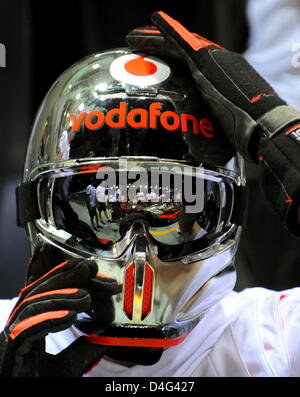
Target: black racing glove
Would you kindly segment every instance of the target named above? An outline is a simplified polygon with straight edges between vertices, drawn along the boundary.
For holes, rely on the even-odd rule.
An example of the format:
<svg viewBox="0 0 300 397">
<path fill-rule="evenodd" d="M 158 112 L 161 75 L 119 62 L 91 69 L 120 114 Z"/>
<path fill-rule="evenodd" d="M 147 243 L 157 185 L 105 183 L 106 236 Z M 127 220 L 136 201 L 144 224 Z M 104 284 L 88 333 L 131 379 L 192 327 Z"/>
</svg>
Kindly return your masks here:
<svg viewBox="0 0 300 397">
<path fill-rule="evenodd" d="M 80 377 L 89 370 L 100 360 L 104 353 L 104 347 L 90 344 L 82 337 L 77 338 L 71 345 L 56 355 L 49 354 L 45 350 L 45 338 L 48 333 L 60 331 L 68 328 L 76 321 L 78 312 L 91 312 L 93 307 L 92 290 L 98 281 L 97 272 L 98 267 L 94 261 L 88 260 L 79 261 L 72 259 L 66 260 L 45 272 L 49 266 L 49 250 L 39 249 L 37 254 L 35 254 L 30 267 L 30 274 L 27 284 L 21 291 L 17 302 L 7 322 L 5 329 L 0 335 L 0 373 L 2 377 Z M 44 275 L 38 275 L 40 271 Z M 101 313 L 97 313 L 98 318 Z"/>
<path fill-rule="evenodd" d="M 284 226 L 294 233 L 300 235 L 300 218 L 297 222 L 297 209 L 300 203 L 300 114 L 293 108 L 287 105 L 274 91 L 270 86 L 249 64 L 243 56 L 225 49 L 196 34 L 190 32 L 178 22 L 160 10 L 152 15 L 152 21 L 155 26 L 134 29 L 127 35 L 127 42 L 134 49 L 156 55 L 178 57 L 188 66 L 197 85 L 210 109 L 223 128 L 227 137 L 236 149 L 247 158 L 259 163 L 262 188 L 271 206 L 279 215 Z"/>
</svg>

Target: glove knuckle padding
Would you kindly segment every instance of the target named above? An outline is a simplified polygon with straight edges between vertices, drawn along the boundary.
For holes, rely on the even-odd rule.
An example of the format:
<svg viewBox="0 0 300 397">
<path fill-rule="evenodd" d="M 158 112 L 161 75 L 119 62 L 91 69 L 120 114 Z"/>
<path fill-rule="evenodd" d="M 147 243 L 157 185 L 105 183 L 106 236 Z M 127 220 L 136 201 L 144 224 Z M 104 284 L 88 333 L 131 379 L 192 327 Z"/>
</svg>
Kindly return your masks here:
<svg viewBox="0 0 300 397">
<path fill-rule="evenodd" d="M 40 293 L 48 291 L 55 289 L 61 289 L 71 287 L 79 287 L 85 284 L 89 278 L 95 277 L 97 270 L 97 266 L 95 262 L 91 261 L 82 261 L 75 263 L 71 261 L 66 261 L 52 269 L 47 274 L 43 276 L 39 279 L 33 282 L 25 288 L 28 295 Z"/>
<path fill-rule="evenodd" d="M 284 104 L 284 101 L 279 98 L 272 87 L 254 70 L 244 57 L 239 54 L 226 50 L 213 49 L 202 54 L 204 64 L 200 65 L 203 73 L 213 85 L 217 86 L 219 91 L 233 103 L 244 110 L 255 120 L 264 113 L 276 106 Z"/>
<path fill-rule="evenodd" d="M 278 97 L 272 88 L 249 64 L 242 56 L 226 50 L 213 49 L 209 51 L 203 51 L 200 57 L 198 53 L 184 54 L 184 58 L 190 69 L 196 83 L 211 111 L 218 120 L 222 120 L 222 127 L 230 141 L 238 151 L 247 157 L 255 157 L 256 153 L 251 153 L 250 142 L 253 133 L 258 125 L 257 121 L 262 115 L 276 107 L 282 106 L 286 103 Z"/>
<path fill-rule="evenodd" d="M 23 320 L 24 318 L 33 316 L 40 313 L 57 310 L 69 310 L 73 309 L 78 311 L 82 311 L 86 310 L 89 306 L 91 302 L 90 297 L 87 292 L 81 289 L 66 289 L 64 290 L 58 290 L 45 294 L 32 295 L 29 299 L 24 299 L 20 304 L 19 310 L 17 307 L 18 314 L 17 317 L 19 320 Z"/>
<path fill-rule="evenodd" d="M 253 130 L 256 128 L 257 124 L 248 113 L 244 111 L 225 97 L 207 80 L 201 72 L 197 70 L 194 74 L 199 87 L 206 102 L 209 106 L 212 113 L 216 118 L 222 120 L 221 128 L 227 131 L 227 136 L 230 141 L 239 152 L 248 156 L 248 146 Z M 243 135 L 243 140 L 240 139 L 241 132 Z"/>
</svg>

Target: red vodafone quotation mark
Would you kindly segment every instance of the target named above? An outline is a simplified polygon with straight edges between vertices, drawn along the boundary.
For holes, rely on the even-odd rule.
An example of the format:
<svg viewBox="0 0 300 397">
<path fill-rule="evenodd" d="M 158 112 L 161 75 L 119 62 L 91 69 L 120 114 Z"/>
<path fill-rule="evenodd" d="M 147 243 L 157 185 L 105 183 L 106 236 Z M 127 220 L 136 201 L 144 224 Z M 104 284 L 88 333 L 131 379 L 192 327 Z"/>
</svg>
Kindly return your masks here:
<svg viewBox="0 0 300 397">
<path fill-rule="evenodd" d="M 154 63 L 147 60 L 145 60 L 145 56 L 140 56 L 136 58 L 128 61 L 127 61 L 124 66 L 125 70 L 129 73 L 133 75 L 140 76 L 147 76 L 155 74 L 157 71 L 157 67 Z"/>
<path fill-rule="evenodd" d="M 126 54 L 117 58 L 111 63 L 109 71 L 114 79 L 123 83 L 143 88 L 157 85 L 169 78 L 171 74 L 171 68 L 163 61 L 155 57 L 146 56 L 142 54 Z"/>
</svg>

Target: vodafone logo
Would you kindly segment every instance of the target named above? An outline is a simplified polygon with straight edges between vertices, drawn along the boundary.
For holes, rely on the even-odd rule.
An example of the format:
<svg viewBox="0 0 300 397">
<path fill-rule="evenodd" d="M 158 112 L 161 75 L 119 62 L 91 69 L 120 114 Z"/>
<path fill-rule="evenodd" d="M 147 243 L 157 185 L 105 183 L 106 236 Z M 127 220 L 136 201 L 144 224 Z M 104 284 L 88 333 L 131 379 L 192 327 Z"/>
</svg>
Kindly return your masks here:
<svg viewBox="0 0 300 397">
<path fill-rule="evenodd" d="M 139 54 L 129 54 L 121 56 L 113 61 L 110 67 L 110 73 L 115 80 L 128 84 L 140 87 L 146 87 L 156 85 L 166 80 L 171 75 L 171 71 L 168 65 L 163 61 L 154 57 L 150 57 Z"/>
<path fill-rule="evenodd" d="M 134 108 L 129 111 L 126 101 L 121 101 L 118 107 L 110 109 L 106 114 L 99 110 L 93 110 L 89 113 L 81 112 L 77 119 L 74 113 L 69 113 L 70 123 L 73 131 L 78 131 L 84 123 L 86 128 L 92 131 L 101 129 L 105 124 L 111 128 L 125 128 L 128 126 L 137 129 L 158 129 L 162 128 L 169 131 L 180 131 L 184 133 L 191 132 L 195 135 L 201 134 L 207 138 L 214 138 L 214 128 L 210 120 L 203 118 L 199 120 L 193 115 L 184 113 L 178 114 L 172 111 L 162 111 L 162 105 L 158 102 L 152 102 L 148 109 L 142 108 Z"/>
</svg>

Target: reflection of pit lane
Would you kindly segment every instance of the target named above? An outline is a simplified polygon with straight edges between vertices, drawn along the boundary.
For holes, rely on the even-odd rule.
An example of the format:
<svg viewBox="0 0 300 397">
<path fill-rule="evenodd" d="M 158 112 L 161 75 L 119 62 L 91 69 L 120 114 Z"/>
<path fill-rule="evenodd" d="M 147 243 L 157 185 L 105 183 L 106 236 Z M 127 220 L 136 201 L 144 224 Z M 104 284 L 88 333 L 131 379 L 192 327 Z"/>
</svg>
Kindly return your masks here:
<svg viewBox="0 0 300 397">
<path fill-rule="evenodd" d="M 118 224 L 114 222 L 108 222 L 103 225 L 104 227 L 97 230 L 92 226 L 91 221 L 87 207 L 83 204 L 79 204 L 71 200 L 69 202 L 74 211 L 79 215 L 80 220 L 86 223 L 96 235 L 98 239 L 103 238 L 112 241 L 118 241 L 121 237 L 119 233 Z M 162 243 L 174 245 L 175 244 L 180 244 L 182 240 L 178 223 L 167 226 L 163 227 L 156 227 L 148 228 L 149 233 L 153 236 L 154 239 Z"/>
<path fill-rule="evenodd" d="M 100 227 L 98 231 L 92 226 L 91 221 L 88 210 L 84 205 L 78 204 L 73 201 L 70 200 L 69 202 L 73 210 L 79 215 L 79 219 L 88 225 L 95 234 L 96 234 L 97 238 L 103 238 L 112 241 L 116 241 L 120 239 L 120 236 L 118 227 L 117 223 L 113 222 L 109 222 L 105 223 L 103 228 Z"/>
</svg>

